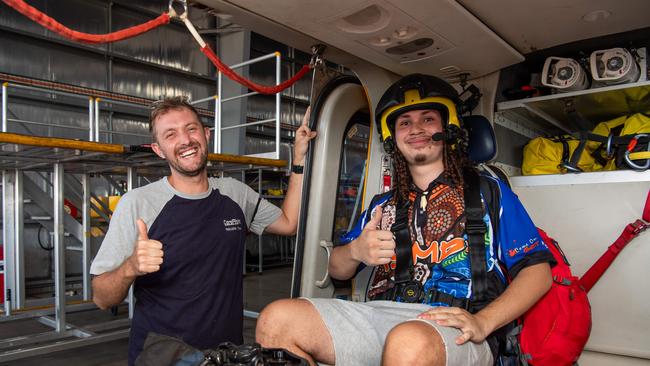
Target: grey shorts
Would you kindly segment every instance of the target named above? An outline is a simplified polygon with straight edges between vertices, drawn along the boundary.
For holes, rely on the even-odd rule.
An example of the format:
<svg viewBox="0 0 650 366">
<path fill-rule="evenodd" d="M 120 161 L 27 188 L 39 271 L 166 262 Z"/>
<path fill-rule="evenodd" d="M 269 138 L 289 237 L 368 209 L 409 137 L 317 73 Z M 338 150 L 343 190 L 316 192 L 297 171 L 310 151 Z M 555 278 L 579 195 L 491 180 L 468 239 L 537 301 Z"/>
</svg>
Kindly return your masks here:
<svg viewBox="0 0 650 366">
<path fill-rule="evenodd" d="M 333 340 L 337 366 L 361 366 L 380 365 L 383 346 L 388 332 L 397 325 L 407 320 L 417 320 L 429 324 L 437 330 L 444 342 L 447 356 L 447 365 L 451 366 L 460 365 L 468 365 L 489 366 L 493 365 L 493 358 L 487 342 L 478 343 L 468 342 L 460 346 L 455 343 L 455 339 L 462 333 L 456 328 L 439 326 L 433 322 L 415 318 L 431 307 L 425 304 L 418 304 L 398 303 L 390 301 L 374 301 L 363 303 L 354 302 L 336 299 L 327 299 L 311 298 L 307 300 L 312 303 L 320 314 Z"/>
</svg>

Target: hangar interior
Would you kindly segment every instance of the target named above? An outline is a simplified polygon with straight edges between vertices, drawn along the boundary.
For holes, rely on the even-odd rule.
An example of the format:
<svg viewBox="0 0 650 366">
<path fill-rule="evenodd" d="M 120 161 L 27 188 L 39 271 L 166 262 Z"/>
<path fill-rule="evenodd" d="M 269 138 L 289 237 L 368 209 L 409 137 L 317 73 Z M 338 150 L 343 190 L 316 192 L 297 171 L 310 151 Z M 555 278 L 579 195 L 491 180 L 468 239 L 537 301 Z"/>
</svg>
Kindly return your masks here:
<svg viewBox="0 0 650 366">
<path fill-rule="evenodd" d="M 287 188 L 293 138 L 310 102 L 311 73 L 277 95 L 258 94 L 222 76 L 191 39 L 185 25 L 175 18 L 167 25 L 126 40 L 101 44 L 76 43 L 38 25 L 8 6 L 0 2 L 0 78 L 2 82 L 2 141 L 0 145 L 0 166 L 2 170 L 2 224 L 3 305 L 0 310 L 0 364 L 30 365 L 37 361 L 48 364 L 125 365 L 131 298 L 108 311 L 99 311 L 92 302 L 89 266 L 106 232 L 114 206 L 126 191 L 150 183 L 168 174 L 167 164 L 146 149 L 151 140 L 149 117 L 151 103 L 166 96 L 185 95 L 198 110 L 204 123 L 217 137 L 210 142 L 209 175 L 240 179 L 279 207 Z M 191 2 L 187 14 L 201 36 L 228 66 L 255 83 L 273 85 L 294 75 L 303 66 L 309 64 L 312 56 L 231 23 L 227 16 Z M 248 234 L 244 259 L 245 315 L 245 341 L 253 341 L 255 319 L 261 308 L 275 298 L 289 297 L 295 238 Z M 144 23 L 168 10 L 168 1 L 38 0 L 29 4 L 73 30 L 94 34 L 107 33 Z M 367 121 L 360 123 L 351 153 L 360 155 L 367 144 Z M 341 210 L 352 210 L 355 200 L 340 200 Z M 223 161 L 224 154 L 243 158 Z M 343 68 L 330 63 L 329 67 L 345 73 Z"/>
</svg>

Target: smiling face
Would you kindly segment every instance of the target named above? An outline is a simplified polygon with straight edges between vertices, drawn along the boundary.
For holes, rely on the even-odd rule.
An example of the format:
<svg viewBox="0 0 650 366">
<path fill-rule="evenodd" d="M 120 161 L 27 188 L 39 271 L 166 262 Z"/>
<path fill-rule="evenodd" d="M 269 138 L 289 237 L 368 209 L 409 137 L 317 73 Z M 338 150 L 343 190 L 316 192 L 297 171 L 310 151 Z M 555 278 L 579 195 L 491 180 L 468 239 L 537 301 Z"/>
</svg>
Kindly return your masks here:
<svg viewBox="0 0 650 366">
<path fill-rule="evenodd" d="M 185 107 L 181 107 L 176 109 L 172 109 L 156 118 L 153 125 L 154 142 L 151 147 L 157 155 L 168 161 L 173 175 L 178 174 L 190 177 L 196 176 L 204 172 L 207 164 L 208 141 L 210 134 L 210 130 L 202 125 L 195 113 Z"/>
<path fill-rule="evenodd" d="M 443 153 L 444 143 L 441 141 L 432 141 L 432 135 L 443 130 L 443 125 L 441 115 L 437 110 L 428 109 L 426 110 L 415 110 L 406 112 L 400 115 L 395 121 L 395 140 L 397 147 L 404 157 L 407 163 L 412 166 L 420 165 L 443 164 Z"/>
</svg>

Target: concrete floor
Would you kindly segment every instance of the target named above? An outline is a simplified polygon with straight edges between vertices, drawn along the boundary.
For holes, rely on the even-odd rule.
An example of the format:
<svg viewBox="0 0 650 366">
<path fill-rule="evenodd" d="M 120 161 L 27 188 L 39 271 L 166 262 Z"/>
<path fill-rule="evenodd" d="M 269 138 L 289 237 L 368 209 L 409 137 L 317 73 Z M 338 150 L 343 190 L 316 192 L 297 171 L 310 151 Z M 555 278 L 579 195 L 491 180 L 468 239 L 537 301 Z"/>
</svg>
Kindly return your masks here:
<svg viewBox="0 0 650 366">
<path fill-rule="evenodd" d="M 127 357 L 128 339 L 124 338 L 103 343 L 54 352 L 48 354 L 2 363 L 0 365 L 27 366 L 40 365 L 47 366 L 122 366 L 127 364 Z M 291 267 L 281 267 L 265 270 L 262 274 L 252 273 L 246 275 L 244 279 L 244 309 L 258 312 L 269 303 L 277 299 L 289 297 L 291 282 Z M 31 334 L 36 334 L 50 331 L 53 329 L 32 319 L 0 323 L 0 340 Z M 125 306 L 121 306 L 116 316 L 107 311 L 94 310 L 67 314 L 67 321 L 71 324 L 81 327 L 94 322 L 101 322 L 125 317 L 128 311 Z M 246 318 L 244 324 L 244 339 L 246 343 L 254 342 L 255 319 Z"/>
</svg>

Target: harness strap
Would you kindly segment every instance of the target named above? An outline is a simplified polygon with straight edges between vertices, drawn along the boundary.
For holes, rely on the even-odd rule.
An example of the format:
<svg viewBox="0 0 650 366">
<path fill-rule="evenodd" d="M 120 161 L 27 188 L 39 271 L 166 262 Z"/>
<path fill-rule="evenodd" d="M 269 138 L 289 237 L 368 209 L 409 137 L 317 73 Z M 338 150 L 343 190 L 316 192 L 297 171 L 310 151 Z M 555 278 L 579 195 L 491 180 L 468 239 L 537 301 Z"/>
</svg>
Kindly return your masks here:
<svg viewBox="0 0 650 366">
<path fill-rule="evenodd" d="M 459 298 L 449 294 L 439 291 L 434 288 L 430 288 L 426 292 L 418 288 L 416 297 L 409 293 L 413 288 L 414 282 L 409 283 L 404 283 L 397 285 L 385 292 L 378 295 L 373 299 L 378 300 L 388 300 L 419 303 L 443 303 L 453 307 L 463 308 L 470 311 L 471 301 L 466 298 Z"/>
<path fill-rule="evenodd" d="M 469 245 L 470 263 L 472 275 L 472 280 L 473 306 L 479 307 L 487 301 L 487 295 L 488 291 L 485 244 L 484 240 L 487 229 L 483 220 L 484 209 L 481 201 L 479 176 L 476 170 L 472 168 L 467 168 L 463 170 L 465 183 L 464 188 L 465 212 L 466 220 L 466 231 L 468 238 Z"/>
<path fill-rule="evenodd" d="M 643 219 L 639 219 L 634 222 L 627 225 L 616 240 L 607 250 L 589 269 L 580 279 L 580 284 L 587 293 L 591 289 L 609 267 L 619 253 L 630 241 L 636 237 L 643 231 L 650 227 L 650 201 L 650 190 L 647 197 L 642 215 Z"/>
<path fill-rule="evenodd" d="M 585 148 L 588 141 L 587 137 L 584 133 L 580 133 L 579 141 L 578 145 L 574 151 L 568 164 L 570 166 L 565 166 L 568 170 L 575 171 L 582 171 L 578 166 L 579 161 Z"/>
<path fill-rule="evenodd" d="M 557 166 L 560 168 L 565 167 L 565 168 L 569 165 L 570 151 L 567 140 L 563 137 L 559 137 L 555 140 L 553 140 L 562 144 L 562 155 L 560 164 Z"/>
<path fill-rule="evenodd" d="M 396 247 L 395 251 L 396 255 L 395 284 L 398 285 L 407 282 L 411 280 L 412 262 L 412 245 L 409 232 L 408 223 L 408 212 L 409 204 L 407 203 L 401 202 L 397 205 L 396 212 L 396 216 L 395 221 L 391 227 L 391 231 L 395 237 Z"/>
</svg>

